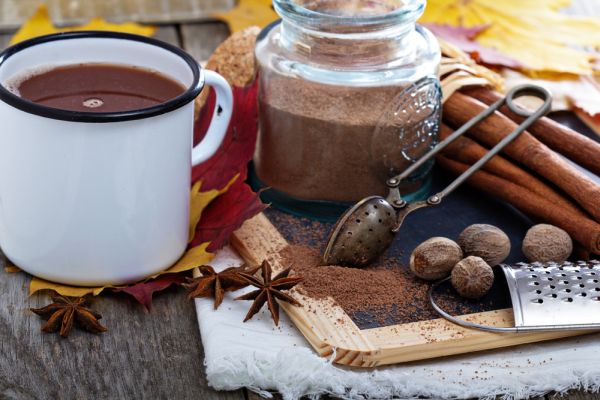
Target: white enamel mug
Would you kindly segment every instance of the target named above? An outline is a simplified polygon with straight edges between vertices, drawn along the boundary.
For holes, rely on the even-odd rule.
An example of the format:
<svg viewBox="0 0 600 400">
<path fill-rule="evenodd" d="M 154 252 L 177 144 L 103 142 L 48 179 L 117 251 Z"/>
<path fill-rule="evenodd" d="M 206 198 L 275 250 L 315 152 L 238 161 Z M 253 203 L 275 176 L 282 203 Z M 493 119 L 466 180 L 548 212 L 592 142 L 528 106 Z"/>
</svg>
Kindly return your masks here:
<svg viewBox="0 0 600 400">
<path fill-rule="evenodd" d="M 5 255 L 17 266 L 38 277 L 66 284 L 91 286 L 133 282 L 163 270 L 177 261 L 186 249 L 188 237 L 191 167 L 212 156 L 221 144 L 230 120 L 233 102 L 231 88 L 219 74 L 203 70 L 192 57 L 180 49 L 160 41 L 135 35 L 110 32 L 75 32 L 41 37 L 18 44 L 0 53 L 0 246 Z M 18 74 L 50 67 L 78 63 L 104 63 L 130 65 L 157 71 L 183 84 L 187 89 L 181 96 L 160 105 L 135 111 L 105 113 L 75 112 L 50 108 L 24 100 L 3 86 Z M 201 143 L 192 149 L 194 100 L 205 84 L 212 86 L 217 94 L 217 104 L 210 128 Z"/>
</svg>

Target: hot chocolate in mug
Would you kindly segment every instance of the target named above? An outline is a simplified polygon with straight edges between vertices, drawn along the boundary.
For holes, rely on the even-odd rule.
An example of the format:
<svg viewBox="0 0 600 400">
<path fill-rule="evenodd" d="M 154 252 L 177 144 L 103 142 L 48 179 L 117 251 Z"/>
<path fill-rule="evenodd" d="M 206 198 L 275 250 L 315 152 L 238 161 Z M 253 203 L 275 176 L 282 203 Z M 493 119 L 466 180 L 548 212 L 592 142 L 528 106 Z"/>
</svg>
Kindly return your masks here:
<svg viewBox="0 0 600 400">
<path fill-rule="evenodd" d="M 202 69 L 192 57 L 180 49 L 154 39 L 134 35 L 110 32 L 75 32 L 45 36 L 20 43 L 0 53 L 0 241 L 0 246 L 5 255 L 20 268 L 40 278 L 67 284 L 92 286 L 133 282 L 163 270 L 177 261 L 186 249 L 188 238 L 191 167 L 209 158 L 220 146 L 230 121 L 233 103 L 231 88 L 220 75 Z M 138 110 L 99 113 L 70 111 L 48 107 L 25 100 L 6 87 L 17 74 L 49 67 L 88 63 L 127 65 L 157 72 L 178 82 L 186 88 L 182 94 L 161 104 Z M 218 103 L 208 133 L 198 145 L 193 147 L 194 100 L 206 84 L 214 87 Z"/>
</svg>

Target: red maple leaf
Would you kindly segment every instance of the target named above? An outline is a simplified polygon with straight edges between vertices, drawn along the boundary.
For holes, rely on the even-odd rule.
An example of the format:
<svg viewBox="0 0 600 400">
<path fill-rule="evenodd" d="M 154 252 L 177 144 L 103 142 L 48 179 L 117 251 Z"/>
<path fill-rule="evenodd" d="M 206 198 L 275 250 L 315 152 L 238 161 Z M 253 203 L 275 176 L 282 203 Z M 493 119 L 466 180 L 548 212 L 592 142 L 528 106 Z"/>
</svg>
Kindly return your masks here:
<svg viewBox="0 0 600 400">
<path fill-rule="evenodd" d="M 482 45 L 475 40 L 477 36 L 488 28 L 486 25 L 467 28 L 468 27 L 458 27 L 449 25 L 431 24 L 422 24 L 430 30 L 438 37 L 443 39 L 456 46 L 471 56 L 476 62 L 489 65 L 505 66 L 511 68 L 518 68 L 523 66 L 518 61 L 511 57 L 500 52 L 493 48 L 487 47 Z"/>
<path fill-rule="evenodd" d="M 228 242 L 230 235 L 242 225 L 247 220 L 263 211 L 267 206 L 261 202 L 257 194 L 242 180 L 238 179 L 229 189 L 229 190 L 215 200 L 204 210 L 201 220 L 197 227 L 195 236 L 190 246 L 196 246 L 202 243 L 211 242 L 206 251 L 213 252 L 218 250 Z"/>
<path fill-rule="evenodd" d="M 182 273 L 178 274 L 168 274 L 162 275 L 154 279 L 148 281 L 142 282 L 123 288 L 113 288 L 112 290 L 116 292 L 123 292 L 132 296 L 145 307 L 147 311 L 150 311 L 152 304 L 152 297 L 154 293 L 164 290 L 174 284 L 176 285 L 180 285 L 185 282 L 185 274 Z"/>
<path fill-rule="evenodd" d="M 245 88 L 233 87 L 234 101 L 234 110 L 228 131 L 221 146 L 215 155 L 205 162 L 193 168 L 192 173 L 192 182 L 202 179 L 202 190 L 221 189 L 239 172 L 241 181 L 247 178 L 247 164 L 252 158 L 256 144 L 258 129 L 258 115 L 257 82 Z M 208 128 L 215 105 L 215 95 L 212 90 L 207 101 L 200 114 L 195 126 L 195 143 L 199 142 L 200 138 L 204 137 Z"/>
</svg>

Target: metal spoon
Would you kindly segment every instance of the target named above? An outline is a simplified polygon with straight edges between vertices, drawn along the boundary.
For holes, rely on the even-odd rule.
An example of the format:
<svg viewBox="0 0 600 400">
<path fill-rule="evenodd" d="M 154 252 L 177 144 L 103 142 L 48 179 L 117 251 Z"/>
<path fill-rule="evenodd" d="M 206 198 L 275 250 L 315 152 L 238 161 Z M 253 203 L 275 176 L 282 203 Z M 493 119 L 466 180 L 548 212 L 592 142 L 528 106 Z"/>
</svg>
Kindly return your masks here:
<svg viewBox="0 0 600 400">
<path fill-rule="evenodd" d="M 376 259 L 390 246 L 407 216 L 414 211 L 426 207 L 439 205 L 442 200 L 515 139 L 537 120 L 545 115 L 550 111 L 552 100 L 551 94 L 543 88 L 531 85 L 524 85 L 512 89 L 505 98 L 498 101 L 445 139 L 402 173 L 388 180 L 387 184 L 389 191 L 387 198 L 372 196 L 362 200 L 345 212 L 335 225 L 329 237 L 323 260 L 326 265 L 340 265 L 354 267 L 365 267 Z M 480 122 L 491 115 L 506 104 L 513 113 L 528 118 L 510 134 L 502 140 L 482 158 L 440 192 L 431 196 L 426 200 L 408 204 L 400 195 L 399 184 L 442 150 Z M 514 100 L 524 96 L 533 96 L 542 100 L 544 104 L 533 113 L 516 105 Z"/>
</svg>

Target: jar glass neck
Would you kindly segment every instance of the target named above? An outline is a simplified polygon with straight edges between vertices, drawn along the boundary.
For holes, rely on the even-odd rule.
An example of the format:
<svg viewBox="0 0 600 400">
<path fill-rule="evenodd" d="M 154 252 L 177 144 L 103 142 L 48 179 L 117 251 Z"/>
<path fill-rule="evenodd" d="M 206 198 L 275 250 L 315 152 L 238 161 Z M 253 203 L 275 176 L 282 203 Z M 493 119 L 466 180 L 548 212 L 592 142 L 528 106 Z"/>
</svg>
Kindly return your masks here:
<svg viewBox="0 0 600 400">
<path fill-rule="evenodd" d="M 414 51 L 410 41 L 415 31 L 416 21 L 424 10 L 425 0 L 309 0 L 274 0 L 274 8 L 282 18 L 280 30 L 280 45 L 289 52 L 310 58 L 312 62 L 319 64 L 345 65 L 350 59 L 353 65 L 380 65 L 404 58 Z M 386 12 L 370 14 L 369 7 L 379 2 L 386 5 L 397 3 L 397 8 L 392 8 Z M 310 4 L 313 8 L 305 8 L 298 4 Z M 353 4 L 352 13 L 348 9 L 348 4 Z"/>
<path fill-rule="evenodd" d="M 305 56 L 310 56 L 312 61 L 316 63 L 343 63 L 347 60 L 351 60 L 354 65 L 383 64 L 406 55 L 412 52 L 411 37 L 415 30 L 415 23 L 402 25 L 397 27 L 388 28 L 381 31 L 375 31 L 362 34 L 339 34 L 323 32 L 300 26 L 284 19 L 280 29 L 281 34 L 280 38 L 281 44 L 288 51 Z"/>
</svg>

